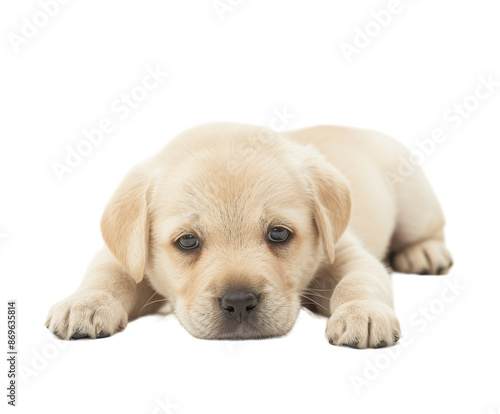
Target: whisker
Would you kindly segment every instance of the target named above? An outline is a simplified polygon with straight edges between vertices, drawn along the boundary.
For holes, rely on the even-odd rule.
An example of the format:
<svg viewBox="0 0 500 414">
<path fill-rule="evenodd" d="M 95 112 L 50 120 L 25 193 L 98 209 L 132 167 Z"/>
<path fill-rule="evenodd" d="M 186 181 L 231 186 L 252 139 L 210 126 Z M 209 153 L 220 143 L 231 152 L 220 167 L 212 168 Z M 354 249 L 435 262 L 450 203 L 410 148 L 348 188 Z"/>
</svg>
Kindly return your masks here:
<svg viewBox="0 0 500 414">
<path fill-rule="evenodd" d="M 313 288 L 308 286 L 306 289 L 308 289 L 318 291 L 333 291 L 334 289 L 335 288 L 325 289 L 321 289 Z"/>
<path fill-rule="evenodd" d="M 303 295 L 299 295 L 302 297 L 308 300 L 310 300 L 315 303 L 318 307 L 319 306 L 324 309 L 328 312 L 330 312 L 330 310 L 326 308 L 326 307 L 321 304 L 317 302 L 313 299 L 309 297 Z"/>
<path fill-rule="evenodd" d="M 146 305 L 149 305 L 160 302 L 165 301 L 169 301 L 169 299 L 165 298 L 164 299 L 160 299 L 149 303 Z M 145 304 L 143 307 L 146 306 Z"/>
<path fill-rule="evenodd" d="M 139 317 L 141 313 L 144 308 L 145 307 L 149 304 L 150 300 L 159 292 L 154 292 L 153 294 L 146 302 L 141 308 L 138 313 L 138 315 Z"/>
<path fill-rule="evenodd" d="M 302 292 L 304 292 L 309 295 L 314 296 L 316 296 L 324 299 L 330 301 L 331 297 L 326 297 L 322 295 L 318 294 L 314 292 L 306 291 L 306 290 Z"/>
</svg>

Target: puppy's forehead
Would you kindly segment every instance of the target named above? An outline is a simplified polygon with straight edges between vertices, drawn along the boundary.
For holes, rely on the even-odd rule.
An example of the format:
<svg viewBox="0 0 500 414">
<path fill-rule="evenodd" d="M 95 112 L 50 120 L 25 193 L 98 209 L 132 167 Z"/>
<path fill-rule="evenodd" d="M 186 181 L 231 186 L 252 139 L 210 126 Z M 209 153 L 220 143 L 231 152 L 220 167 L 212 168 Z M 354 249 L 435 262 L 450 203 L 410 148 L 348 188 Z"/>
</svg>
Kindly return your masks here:
<svg viewBox="0 0 500 414">
<path fill-rule="evenodd" d="M 257 220 L 279 216 L 293 215 L 295 211 L 302 209 L 307 205 L 304 195 L 306 188 L 300 160 L 293 148 L 288 147 L 285 141 L 273 135 L 264 138 L 253 133 L 233 133 L 187 139 L 176 153 L 175 163 L 164 187 L 171 215 L 179 216 L 186 215 L 200 219 L 207 218 L 242 223 L 250 219 Z"/>
</svg>

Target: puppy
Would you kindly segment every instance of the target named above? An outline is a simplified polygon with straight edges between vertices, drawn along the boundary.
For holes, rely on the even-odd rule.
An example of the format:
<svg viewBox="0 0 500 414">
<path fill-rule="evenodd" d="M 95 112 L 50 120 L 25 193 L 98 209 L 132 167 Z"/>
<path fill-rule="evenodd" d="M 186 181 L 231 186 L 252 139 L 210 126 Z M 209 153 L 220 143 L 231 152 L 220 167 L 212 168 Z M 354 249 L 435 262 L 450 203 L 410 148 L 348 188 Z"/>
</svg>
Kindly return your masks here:
<svg viewBox="0 0 500 414">
<path fill-rule="evenodd" d="M 389 260 L 394 271 L 424 274 L 446 274 L 453 263 L 444 241 L 444 218 L 439 204 L 421 170 L 402 178 L 397 172 L 402 157 L 408 159 L 410 153 L 393 139 L 375 132 L 341 127 L 321 126 L 278 135 L 269 129 L 246 125 L 218 123 L 196 127 L 174 138 L 160 153 L 135 167 L 126 177 L 112 197 L 103 214 L 101 228 L 105 245 L 94 257 L 78 290 L 50 309 L 46 326 L 61 339 L 102 338 L 122 330 L 130 320 L 149 313 L 174 313 L 185 328 L 195 337 L 209 339 L 242 339 L 274 337 L 285 334 L 292 328 L 302 305 L 327 317 L 326 336 L 330 343 L 360 348 L 391 346 L 400 338 L 400 327 L 394 311 L 390 276 L 384 262 Z"/>
</svg>

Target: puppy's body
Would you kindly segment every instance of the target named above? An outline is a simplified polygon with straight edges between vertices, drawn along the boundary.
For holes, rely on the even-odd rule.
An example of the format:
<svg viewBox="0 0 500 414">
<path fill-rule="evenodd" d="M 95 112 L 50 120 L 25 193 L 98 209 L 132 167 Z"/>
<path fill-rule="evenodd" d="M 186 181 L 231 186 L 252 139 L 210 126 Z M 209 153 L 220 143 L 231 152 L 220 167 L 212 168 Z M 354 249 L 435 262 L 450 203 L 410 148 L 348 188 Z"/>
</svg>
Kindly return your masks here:
<svg viewBox="0 0 500 414">
<path fill-rule="evenodd" d="M 124 328 L 129 319 L 160 310 L 174 311 L 183 325 L 195 336 L 205 338 L 251 338 L 281 335 L 291 330 L 301 304 L 329 317 L 326 334 L 331 343 L 366 348 L 393 344 L 400 336 L 399 324 L 394 314 L 390 278 L 381 260 L 391 258 L 394 270 L 412 273 L 444 274 L 451 265 L 451 258 L 444 244 L 444 219 L 439 205 L 420 169 L 408 177 L 395 176 L 401 157 L 408 158 L 408 151 L 394 140 L 375 132 L 325 126 L 290 132 L 281 137 L 263 128 L 234 124 L 214 124 L 191 129 L 173 140 L 163 151 L 134 169 L 120 186 L 105 211 L 101 225 L 106 245 L 95 257 L 80 288 L 71 296 L 51 309 L 46 325 L 61 338 L 106 336 Z M 179 248 L 181 237 L 199 242 L 194 249 Z M 271 236 L 275 234 L 290 234 L 284 241 L 276 242 Z"/>
<path fill-rule="evenodd" d="M 373 131 L 342 127 L 320 126 L 288 133 L 284 135 L 304 145 L 311 144 L 318 148 L 322 155 L 345 175 L 350 184 L 352 201 L 352 212 L 349 227 L 360 239 L 365 247 L 380 260 L 385 259 L 388 253 L 398 252 L 419 241 L 431 237 L 443 240 L 442 232 L 445 222 L 439 203 L 421 169 L 417 168 L 409 177 L 398 176 L 398 169 L 402 159 L 409 161 L 409 151 L 397 141 L 385 135 Z M 427 271 L 434 274 L 438 268 L 428 268 L 420 261 L 411 268 L 401 267 L 395 270 L 412 273 Z"/>
</svg>

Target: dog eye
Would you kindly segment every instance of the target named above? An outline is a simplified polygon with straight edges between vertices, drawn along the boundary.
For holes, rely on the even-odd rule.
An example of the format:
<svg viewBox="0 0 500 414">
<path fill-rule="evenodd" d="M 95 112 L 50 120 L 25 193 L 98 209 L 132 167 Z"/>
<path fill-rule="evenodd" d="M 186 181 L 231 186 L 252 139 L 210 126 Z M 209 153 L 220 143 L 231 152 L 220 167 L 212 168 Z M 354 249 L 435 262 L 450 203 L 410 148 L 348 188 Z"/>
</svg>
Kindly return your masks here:
<svg viewBox="0 0 500 414">
<path fill-rule="evenodd" d="M 191 234 L 187 234 L 182 236 L 178 239 L 178 244 L 181 248 L 186 250 L 193 249 L 197 247 L 198 247 L 199 243 L 198 239 L 193 235 Z"/>
<path fill-rule="evenodd" d="M 287 229 L 283 227 L 274 227 L 269 231 L 268 236 L 269 240 L 273 242 L 283 242 L 289 237 L 290 231 Z"/>
</svg>

